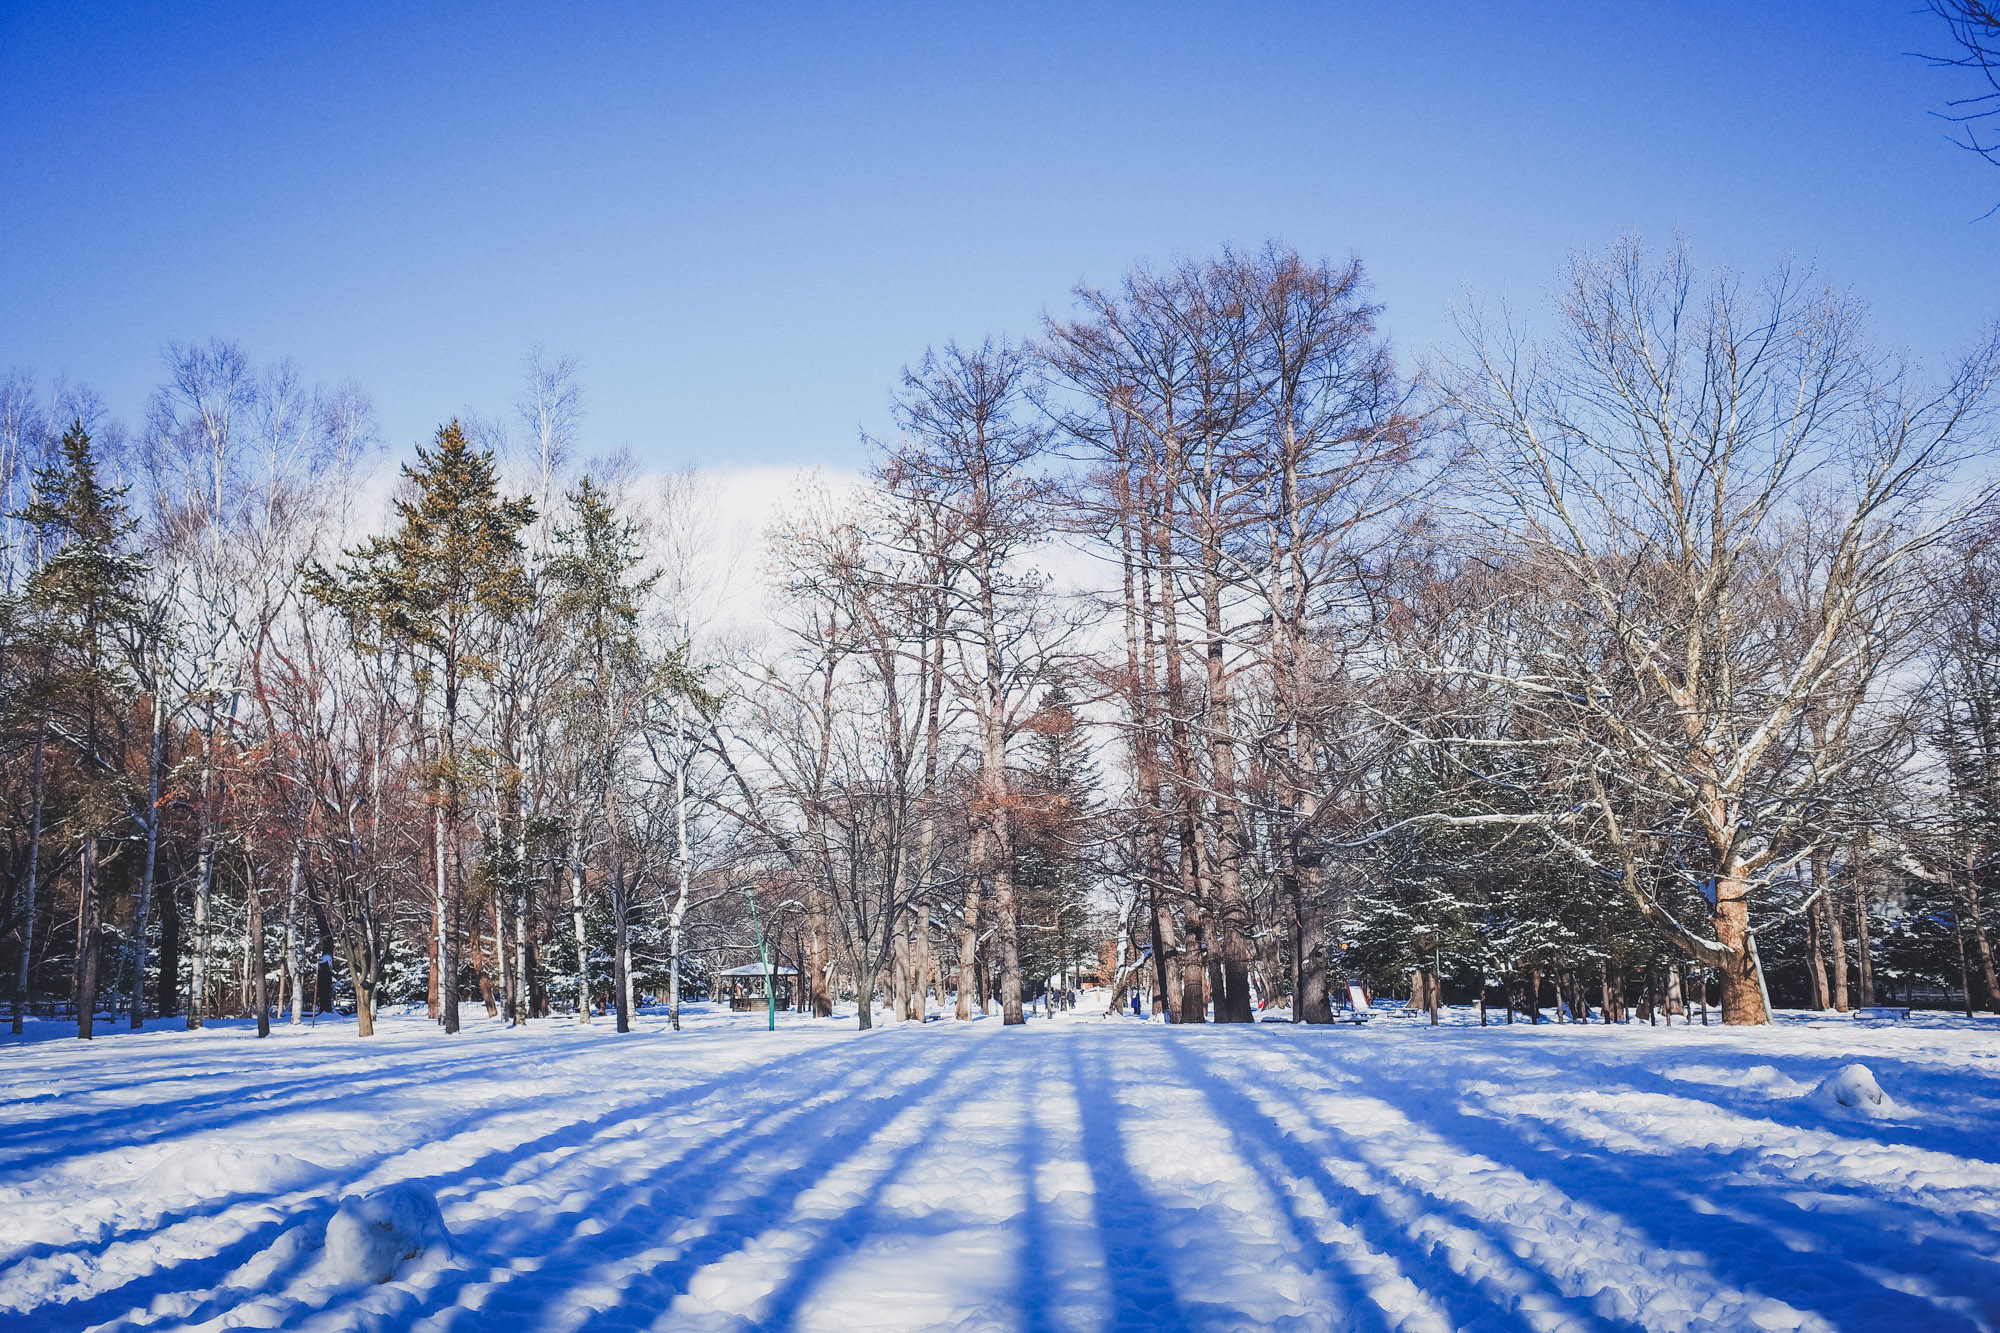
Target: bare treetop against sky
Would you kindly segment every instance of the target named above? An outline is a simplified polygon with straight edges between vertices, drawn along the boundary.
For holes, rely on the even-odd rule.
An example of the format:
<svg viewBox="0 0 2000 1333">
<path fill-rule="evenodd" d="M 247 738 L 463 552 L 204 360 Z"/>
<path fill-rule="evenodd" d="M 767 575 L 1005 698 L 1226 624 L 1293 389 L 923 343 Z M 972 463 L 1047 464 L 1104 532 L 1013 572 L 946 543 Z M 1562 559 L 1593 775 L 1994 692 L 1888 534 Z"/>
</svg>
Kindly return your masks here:
<svg viewBox="0 0 2000 1333">
<path fill-rule="evenodd" d="M 496 411 L 512 397 L 523 350 L 536 341 L 581 358 L 592 394 L 591 449 L 629 443 L 646 462 L 858 460 L 857 428 L 885 429 L 887 388 L 928 341 L 1030 331 L 1079 278 L 1108 283 L 1129 261 L 1282 237 L 1310 254 L 1363 256 L 1406 362 L 1444 334 L 1446 305 L 1466 287 L 1534 306 L 1563 253 L 1636 230 L 1658 241 L 1685 228 L 1703 259 L 1758 273 L 1793 255 L 1873 301 L 1881 335 L 1933 360 L 1967 344 L 1991 313 L 2000 243 L 1999 181 L 1931 116 L 1964 82 L 1909 55 L 1948 44 L 1915 2 L 1815 6 L 1574 4 L 1452 9 L 1374 5 L 639 6 L 517 10 L 185 5 L 150 10 L 9 5 L 0 20 L 0 360 L 94 383 L 117 415 L 137 420 L 164 340 L 233 336 L 258 358 L 291 354 L 316 378 L 355 373 L 376 394 L 389 443 L 402 450 L 463 406 Z"/>
</svg>

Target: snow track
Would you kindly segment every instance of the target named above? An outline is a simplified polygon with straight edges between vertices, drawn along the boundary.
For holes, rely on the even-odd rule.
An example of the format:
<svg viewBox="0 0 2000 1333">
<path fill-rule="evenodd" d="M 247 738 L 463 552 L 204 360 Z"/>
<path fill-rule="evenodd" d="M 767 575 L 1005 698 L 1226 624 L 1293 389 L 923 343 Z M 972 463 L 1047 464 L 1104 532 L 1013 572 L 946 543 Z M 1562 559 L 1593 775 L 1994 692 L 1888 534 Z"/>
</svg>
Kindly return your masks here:
<svg viewBox="0 0 2000 1333">
<path fill-rule="evenodd" d="M 1166 1028 L 1123 1020 L 923 1025 L 855 1033 L 850 1026 L 703 1013 L 678 1036 L 649 1014 L 630 1037 L 556 1021 L 519 1032 L 479 1025 L 450 1040 L 419 1016 L 390 1016 L 368 1043 L 336 1024 L 255 1040 L 241 1028 L 115 1036 L 89 1045 L 48 1037 L 0 1047 L 0 1328 L 593 1329 L 1100 1329 L 2000 1328 L 2000 1024 L 1723 1028 L 1573 1027 Z M 358 1282 L 327 1261 L 326 1228 L 341 1200 L 403 1182 L 436 1196 L 451 1242 L 387 1283 Z M 1836 1069 L 1864 1062 L 1899 1108 L 1883 1118 L 1832 1113 L 1806 1095 Z"/>
</svg>

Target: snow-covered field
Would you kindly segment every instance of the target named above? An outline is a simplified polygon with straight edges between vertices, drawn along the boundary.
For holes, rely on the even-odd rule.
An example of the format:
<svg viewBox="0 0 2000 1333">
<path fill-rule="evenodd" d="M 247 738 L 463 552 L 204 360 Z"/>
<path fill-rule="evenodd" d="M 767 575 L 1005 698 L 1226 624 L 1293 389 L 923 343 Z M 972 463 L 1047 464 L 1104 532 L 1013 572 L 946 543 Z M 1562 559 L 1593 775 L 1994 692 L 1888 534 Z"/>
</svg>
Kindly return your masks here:
<svg viewBox="0 0 2000 1333">
<path fill-rule="evenodd" d="M 557 1021 L 511 1032 L 480 1018 L 451 1040 L 419 1016 L 392 1016 L 368 1043 L 340 1023 L 309 1030 L 123 1033 L 88 1045 L 45 1032 L 0 1047 L 0 1327 L 15 1328 L 899 1328 L 2000 1328 L 2000 1024 L 1932 1019 L 1890 1027 L 1792 1021 L 1776 1029 L 1445 1025 L 1382 1017 L 1364 1028 L 1179 1028 L 1074 1015 L 1008 1031 L 996 1021 L 877 1028 L 704 1013 L 677 1035 L 648 1013 L 633 1036 Z M 1812 1094 L 1855 1062 L 1869 1069 L 1890 1102 Z"/>
</svg>

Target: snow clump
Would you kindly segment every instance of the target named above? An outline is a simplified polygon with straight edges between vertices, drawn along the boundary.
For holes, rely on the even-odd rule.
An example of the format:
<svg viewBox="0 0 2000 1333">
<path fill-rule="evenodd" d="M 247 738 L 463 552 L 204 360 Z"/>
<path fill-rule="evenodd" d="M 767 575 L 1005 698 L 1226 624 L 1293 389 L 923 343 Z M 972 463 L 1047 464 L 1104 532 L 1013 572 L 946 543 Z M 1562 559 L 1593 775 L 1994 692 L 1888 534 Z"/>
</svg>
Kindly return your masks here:
<svg viewBox="0 0 2000 1333">
<path fill-rule="evenodd" d="M 452 1257 L 451 1241 L 435 1197 L 419 1185 L 405 1181 L 368 1194 L 347 1196 L 327 1224 L 324 1245 L 323 1269 L 328 1275 L 356 1282 L 383 1283 L 407 1274 L 441 1266 Z"/>
<path fill-rule="evenodd" d="M 1855 1063 L 1843 1067 L 1820 1083 L 1806 1098 L 1823 1110 L 1834 1111 L 1844 1110 L 1872 1117 L 1884 1117 L 1898 1115 L 1901 1109 L 1882 1089 L 1866 1065 Z"/>
</svg>

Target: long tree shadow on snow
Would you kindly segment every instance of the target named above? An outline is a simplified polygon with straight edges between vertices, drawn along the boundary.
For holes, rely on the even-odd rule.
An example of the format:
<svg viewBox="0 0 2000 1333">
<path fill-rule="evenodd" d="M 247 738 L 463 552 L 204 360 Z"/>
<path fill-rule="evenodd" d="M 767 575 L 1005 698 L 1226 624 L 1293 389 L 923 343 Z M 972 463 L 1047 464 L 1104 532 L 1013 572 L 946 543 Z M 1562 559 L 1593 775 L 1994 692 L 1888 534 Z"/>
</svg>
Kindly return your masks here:
<svg viewBox="0 0 2000 1333">
<path fill-rule="evenodd" d="M 506 1289 L 516 1272 L 504 1267 L 476 1268 L 452 1275 L 425 1303 L 450 1304 L 457 1292 L 477 1283 L 496 1282 L 500 1287 L 483 1307 L 530 1327 L 576 1305 L 578 1293 L 609 1286 L 618 1293 L 616 1300 L 584 1302 L 606 1307 L 582 1326 L 630 1326 L 634 1311 L 661 1312 L 687 1291 L 696 1274 L 750 1247 L 775 1218 L 784 1217 L 805 1193 L 865 1150 L 872 1139 L 902 1112 L 908 1100 L 939 1092 L 967 1059 L 965 1052 L 928 1064 L 921 1076 L 886 1093 L 868 1095 L 896 1073 L 917 1063 L 915 1051 L 886 1070 L 870 1042 L 856 1057 L 873 1059 L 852 1073 L 853 1087 L 815 1087 L 803 1097 L 796 1075 L 758 1113 L 745 1117 L 740 1103 L 727 1121 L 750 1120 L 744 1129 L 724 1127 L 712 1140 L 657 1168 L 600 1183 L 584 1221 L 594 1225 L 541 1248 L 534 1243 L 558 1231 L 544 1223 L 510 1237 L 491 1225 L 466 1232 L 466 1243 L 489 1256 L 513 1248 L 538 1260 L 533 1271 L 581 1269 L 578 1280 L 555 1290 L 532 1286 L 518 1301 Z M 677 1224 L 702 1223 L 701 1233 L 664 1246 L 673 1253 L 650 1255 Z M 751 1164 L 760 1154 L 775 1151 L 779 1160 L 758 1172 Z M 718 1197 L 728 1200 L 719 1207 L 701 1205 Z"/>
<path fill-rule="evenodd" d="M 399 1145 L 328 1170 L 319 1182 L 272 1192 L 248 1192 L 210 1200 L 163 1217 L 158 1225 L 70 1246 L 33 1246 L 9 1256 L 10 1268 L 35 1252 L 97 1256 L 121 1240 L 143 1241 L 177 1222 L 217 1216 L 240 1204 L 270 1203 L 282 1214 L 259 1224 L 226 1245 L 145 1271 L 90 1297 L 38 1309 L 14 1322 L 0 1317 L 0 1327 L 44 1330 L 57 1326 L 83 1328 L 145 1306 L 155 1295 L 213 1288 L 286 1230 L 330 1209 L 347 1185 L 412 1150 L 411 1146 Z M 512 1166 L 539 1155 L 571 1148 L 582 1135 L 600 1141 L 623 1127 L 729 1091 L 745 1078 L 792 1058 L 835 1063 L 836 1069 L 820 1084 L 831 1098 L 863 1090 L 880 1080 L 869 1052 L 844 1045 L 830 1051 L 775 1053 L 771 1060 L 563 1123 L 534 1138 L 492 1149 L 453 1171 L 406 1177 L 447 1193 L 462 1180 L 490 1180 Z M 476 1129 L 496 1111 L 491 1106 L 472 1109 L 453 1119 L 447 1132 L 426 1139 L 428 1145 Z M 244 1292 L 234 1299 L 218 1294 L 185 1319 L 211 1318 L 255 1294 Z M 221 1127 L 205 1117 L 195 1127 L 164 1125 L 150 1139 Z M 266 1101 L 238 1114 L 237 1121 L 253 1121 L 272 1110 Z M 456 1065 L 453 1077 L 472 1077 L 473 1069 Z M 419 1076 L 389 1080 L 399 1086 L 425 1079 Z"/>
<path fill-rule="evenodd" d="M 1765 1052 L 1739 1047 L 1723 1051 L 1667 1046 L 1649 1049 L 1639 1045 L 1565 1051 L 1581 1057 L 1565 1063 L 1552 1060 L 1548 1051 L 1518 1040 L 1496 1051 L 1482 1041 L 1467 1040 L 1474 1029 L 1460 1029 L 1445 1038 L 1468 1059 L 1491 1065 L 1501 1077 L 1519 1077 L 1506 1063 L 1530 1060 L 1539 1076 L 1575 1082 L 1586 1073 L 1594 1090 L 1624 1089 L 1706 1101 L 1752 1118 L 1773 1121 L 1795 1129 L 1884 1144 L 1949 1152 L 1988 1166 L 2000 1167 L 1989 1127 L 1959 1114 L 1932 1114 L 1919 1121 L 1874 1121 L 1862 1127 L 1834 1124 L 1801 1097 L 1768 1092 L 1755 1087 L 1677 1077 L 1677 1073 L 1733 1057 L 1773 1069 L 1798 1084 L 1811 1088 L 1854 1059 L 1850 1055 L 1785 1051 Z M 1907 1083 L 1937 1083 L 1942 1072 L 1935 1062 L 1875 1051 L 1866 1057 L 1869 1066 L 1891 1090 Z M 1952 1110 L 2000 1114 L 2000 1073 L 1954 1066 L 1951 1076 L 1972 1081 L 1988 1089 L 1982 1098 L 1959 1088 Z M 1579 1029 L 1565 1025 L 1543 1025 L 1568 1037 Z M 1580 1025 L 1586 1034 L 1603 1025 Z M 1626 1030 L 1651 1026 L 1634 1022 Z"/>
<path fill-rule="evenodd" d="M 1354 1308 L 1383 1319 L 1369 1286 L 1369 1274 L 1336 1244 L 1328 1244 L 1298 1213 L 1287 1198 L 1293 1183 L 1307 1183 L 1379 1254 L 1394 1262 L 1423 1292 L 1446 1307 L 1456 1327 L 1528 1331 L 1532 1326 L 1518 1313 L 1522 1296 L 1532 1296 L 1538 1308 L 1560 1310 L 1573 1323 L 1610 1328 L 1635 1327 L 1627 1322 L 1607 1319 L 1561 1291 L 1549 1275 L 1509 1256 L 1507 1266 L 1517 1279 L 1515 1290 L 1492 1291 L 1489 1278 L 1474 1282 L 1429 1252 L 1427 1243 L 1380 1207 L 1383 1195 L 1413 1193 L 1405 1185 L 1387 1180 L 1368 1163 L 1348 1158 L 1366 1171 L 1377 1188 L 1370 1193 L 1336 1177 L 1319 1153 L 1290 1136 L 1267 1110 L 1231 1086 L 1247 1077 L 1241 1065 L 1220 1072 L 1195 1055 L 1192 1042 L 1176 1032 L 1167 1044 L 1167 1054 L 1177 1071 L 1209 1104 L 1219 1122 L 1230 1127 L 1244 1147 L 1242 1154 L 1273 1197 L 1279 1200 L 1294 1236 L 1328 1271 L 1342 1274 Z M 1504 1250 L 1500 1238 L 1489 1235 L 1486 1220 L 1454 1201 L 1430 1199 L 1428 1215 L 1489 1238 L 1485 1257 L 1495 1261 Z M 1321 1143 L 1340 1142 L 1342 1129 L 1315 1121 L 1325 1134 Z"/>
<path fill-rule="evenodd" d="M 1543 1121 L 1531 1138 L 1520 1126 L 1444 1104 L 1416 1105 L 1370 1061 L 1341 1067 L 1367 1095 L 1397 1107 L 1417 1125 L 1471 1157 L 1484 1157 L 1613 1215 L 1663 1249 L 1697 1253 L 1719 1281 L 1817 1313 L 1836 1326 L 1860 1326 L 1906 1328 L 1971 1327 L 1944 1307 L 1889 1285 L 1884 1278 L 1830 1250 L 1795 1251 L 1774 1239 L 1779 1227 L 1798 1227 L 1807 1216 L 1787 1196 L 1799 1190 L 1798 1182 L 1730 1182 L 1729 1205 L 1754 1215 L 1748 1219 L 1717 1210 L 1701 1189 L 1716 1177 L 1697 1175 L 1695 1187 L 1676 1183 L 1689 1177 L 1626 1162 L 1605 1145 L 1566 1134 Z M 1248 1079 L 1259 1091 L 1327 1130 L 1339 1130 L 1293 1089 L 1262 1075 Z M 1867 1195 L 1876 1218 L 1882 1208 L 1896 1209 L 1895 1201 Z M 1866 1309 L 1857 1310 L 1853 1293 L 1858 1285 L 1872 1293 Z M 1311 1039 L 1288 1033 L 1278 1040 L 1295 1047 Z M 1960 1256 L 1991 1264 L 1967 1245 Z M 1977 1283 L 1963 1295 L 1978 1299 Z M 1937 1253 L 1926 1244 L 1926 1260 Z"/>
<path fill-rule="evenodd" d="M 1870 1223 L 1844 1238 L 1841 1256 L 1856 1273 L 1871 1265 L 1884 1272 L 1909 1274 L 1912 1255 L 1927 1282 L 1941 1253 L 1971 1266 L 1992 1267 L 2000 1230 L 1983 1210 L 1944 1211 L 1871 1191 L 1868 1186 L 1823 1178 L 1751 1180 L 1773 1153 L 1769 1146 L 1755 1143 L 1706 1156 L 1711 1171 L 1697 1180 L 1730 1182 L 1726 1206 L 1754 1217 L 1729 1219 L 1701 1189 L 1682 1187 L 1683 1172 L 1663 1184 L 1639 1179 L 1630 1163 L 1636 1159 L 1544 1117 L 1513 1124 L 1525 1147 L 1544 1149 L 1543 1159 L 1561 1171 L 1596 1162 L 1603 1174 L 1589 1185 L 1625 1182 L 1637 1193 L 1667 1192 L 1693 1216 L 1672 1215 L 1661 1222 L 1692 1249 L 1707 1249 L 1708 1217 L 1739 1223 L 1725 1254 L 1736 1257 L 1748 1281 L 1759 1255 L 1773 1252 L 1775 1236 L 1850 1231 L 1839 1214 L 1813 1213 L 1796 1200 L 1802 1192 L 1865 1202 Z M 1985 1124 L 1946 1125 L 1884 1121 L 1837 1123 L 1800 1098 L 1775 1096 L 1725 1084 L 1693 1083 L 1627 1061 L 1595 1063 L 1585 1070 L 1544 1062 L 1536 1072 L 1556 1086 L 1541 1090 L 1552 1103 L 1579 1085 L 1594 1093 L 1637 1090 L 1692 1106 L 1717 1108 L 1747 1121 L 1828 1139 L 1841 1157 L 1860 1149 L 1907 1147 L 1950 1157 L 1954 1151 L 1933 1141 L 1941 1135 L 1955 1144 L 1978 1141 Z M 1787 1247 L 1781 1282 L 1803 1272 L 1825 1272 L 1834 1259 L 1828 1246 Z M 1812 1083 L 1845 1061 L 1822 1056 L 1757 1055 L 1763 1064 L 1792 1066 Z M 1990 1315 L 2000 1315 L 2000 1304 L 1989 1293 L 2000 1288 L 2000 1273 L 1988 1273 L 1962 1284 L 1965 1298 L 1983 1302 Z M 1438 1109 L 1438 1129 L 1451 1124 L 1476 1133 L 1478 1125 L 1501 1123 L 1499 1114 Z M 1890 1317 L 1907 1315 L 1908 1293 L 1882 1282 Z M 1875 1057 L 1877 1064 L 1936 1079 L 1936 1068 Z M 1634 1210 L 1635 1222 L 1660 1215 L 1647 1206 Z M 1852 1314 L 1845 1302 L 1827 1313 Z M 1986 1159 L 1972 1154 L 1966 1161 L 1990 1166 Z M 1787 1300 L 1810 1304 L 1804 1294 Z"/>
<path fill-rule="evenodd" d="M 858 1200 L 842 1212 L 838 1225 L 824 1224 L 806 1252 L 795 1259 L 785 1279 L 759 1303 L 758 1327 L 773 1330 L 794 1330 L 813 1296 L 835 1271 L 840 1261 L 854 1255 L 862 1246 L 889 1238 L 919 1239 L 951 1234 L 966 1229 L 967 1220 L 953 1213 L 934 1210 L 920 1219 L 883 1206 L 883 1196 L 921 1152 L 932 1146 L 926 1133 L 908 1134 Z M 999 1071 L 977 1067 L 995 1063 L 985 1051 L 978 1054 L 972 1068 L 963 1070 L 972 1086 L 953 1088 L 954 1102 L 984 1093 L 997 1083 Z M 1025 1301 L 1020 1328 L 1039 1331 L 1045 1327 L 1037 1300 Z M 948 1119 L 949 1107 L 920 1107 L 929 1128 L 936 1128 Z M 885 1129 L 896 1116 L 891 1115 L 878 1127 Z"/>
</svg>

